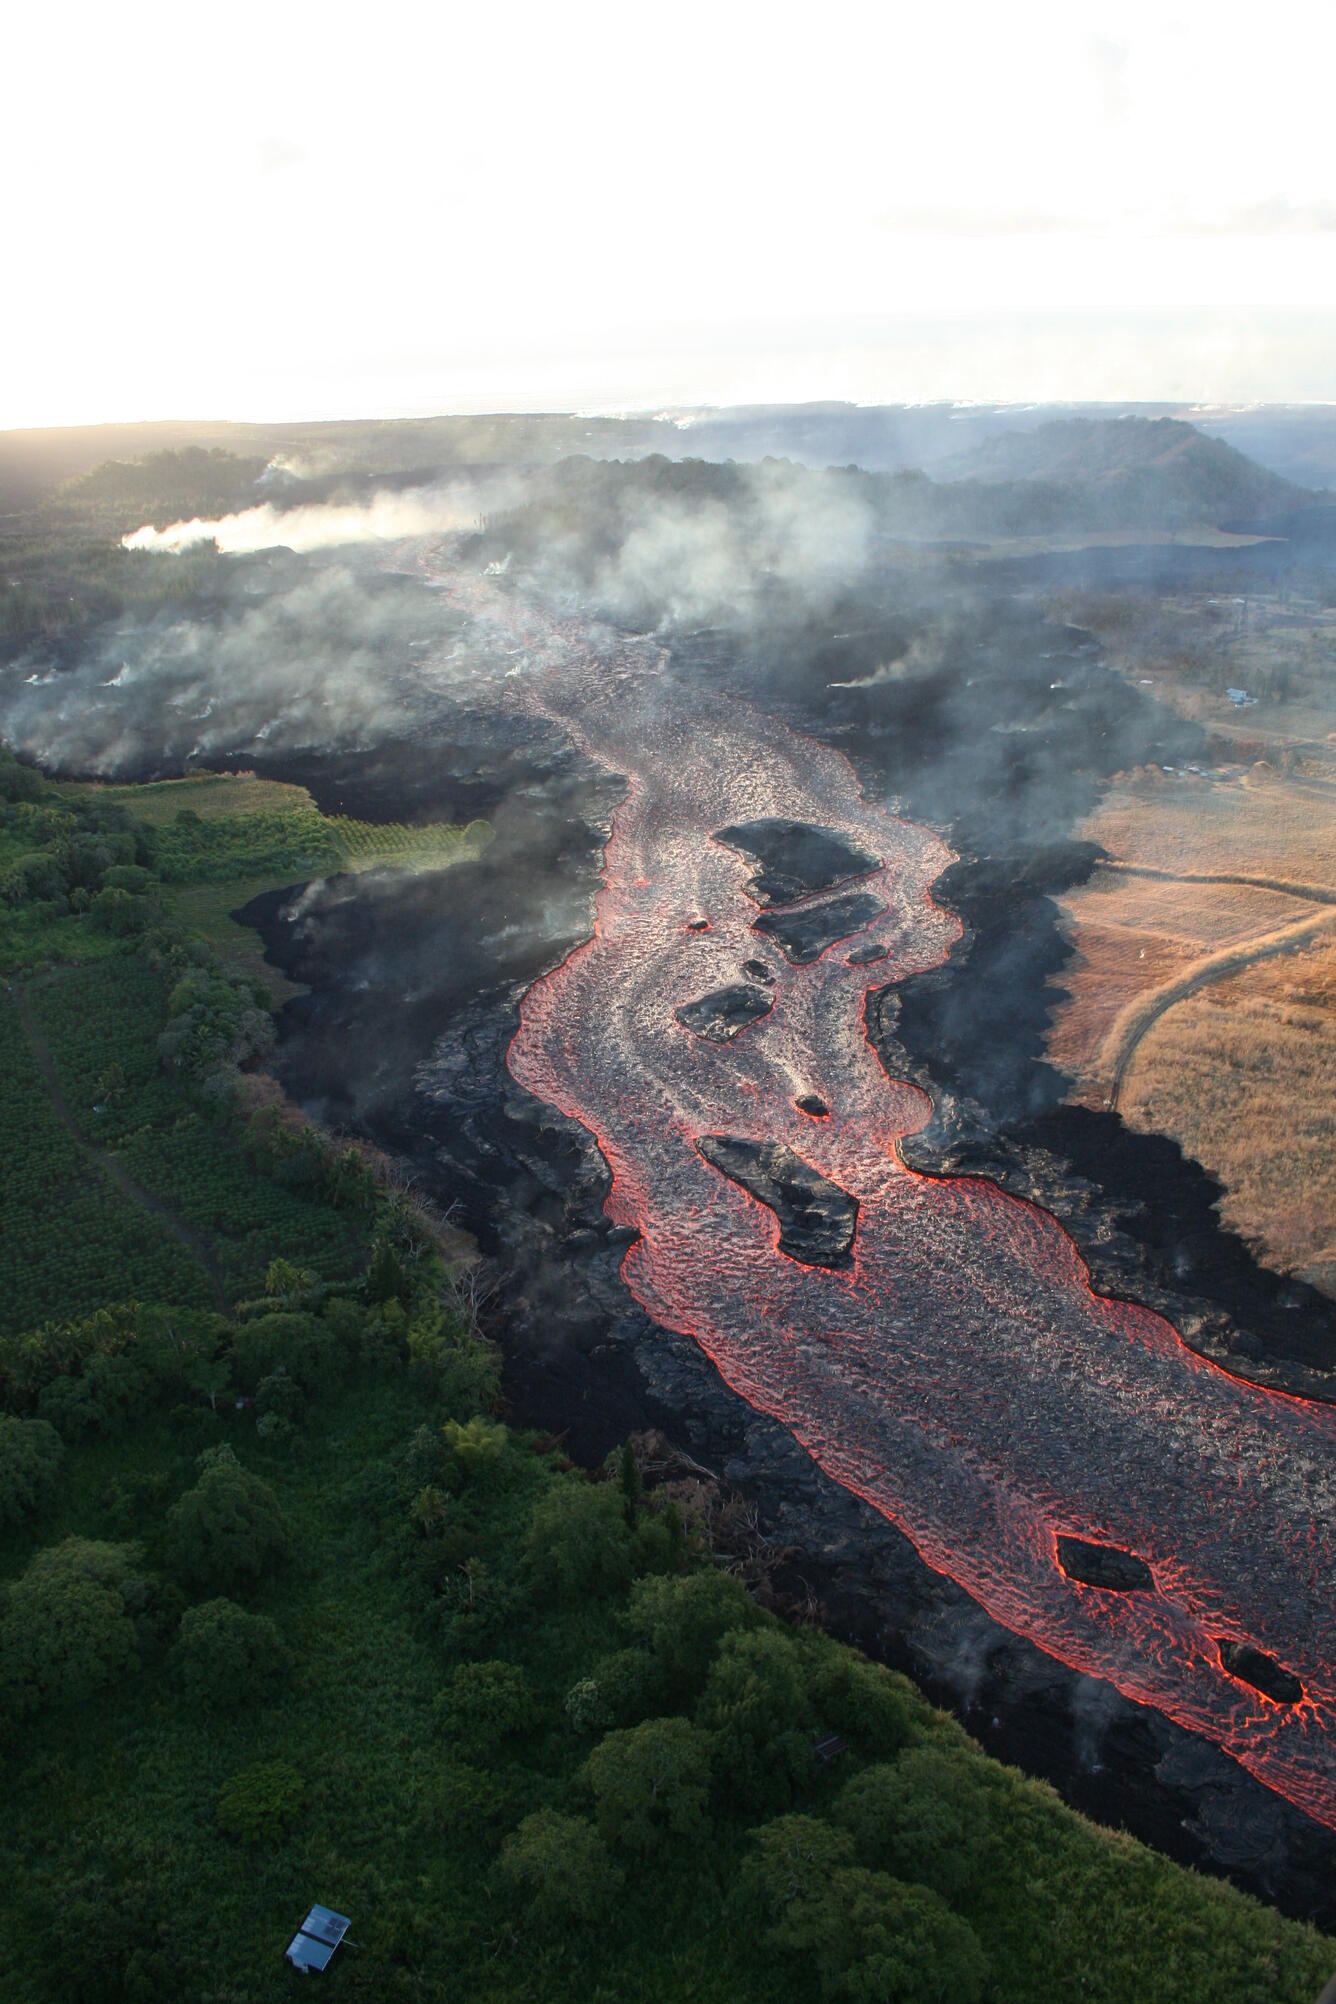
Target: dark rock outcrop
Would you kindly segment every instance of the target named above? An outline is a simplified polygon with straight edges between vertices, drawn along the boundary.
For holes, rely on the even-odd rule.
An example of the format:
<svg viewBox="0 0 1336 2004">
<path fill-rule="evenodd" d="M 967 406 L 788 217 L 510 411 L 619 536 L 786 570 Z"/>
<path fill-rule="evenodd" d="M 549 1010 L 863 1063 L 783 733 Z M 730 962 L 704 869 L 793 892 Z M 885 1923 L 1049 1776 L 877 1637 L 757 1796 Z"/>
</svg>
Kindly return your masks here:
<svg viewBox="0 0 1336 2004">
<path fill-rule="evenodd" d="M 773 997 L 767 989 L 756 985 L 739 983 L 726 986 L 679 1007 L 675 1012 L 678 1021 L 698 1036 L 717 1042 L 730 1042 L 743 1028 L 767 1015 L 773 1007 Z"/>
<path fill-rule="evenodd" d="M 749 895 L 761 906 L 781 904 L 812 895 L 864 875 L 879 867 L 879 860 L 831 830 L 793 821 L 768 818 L 718 829 L 714 838 L 760 866 L 746 886 Z"/>
<path fill-rule="evenodd" d="M 791 963 L 802 965 L 818 959 L 831 945 L 863 928 L 885 911 L 885 905 L 868 891 L 849 893 L 820 904 L 779 912 L 768 912 L 755 922 L 753 930 L 773 938 Z"/>
<path fill-rule="evenodd" d="M 1277 1704 L 1292 1705 L 1301 1701 L 1305 1693 L 1301 1681 L 1269 1655 L 1252 1645 L 1221 1638 L 1218 1643 L 1222 1665 L 1230 1675 L 1256 1689 Z"/>
<path fill-rule="evenodd" d="M 1120 1548 L 1061 1534 L 1056 1540 L 1059 1563 L 1066 1576 L 1080 1583 L 1112 1591 L 1155 1591 L 1155 1582 L 1150 1567 L 1138 1556 Z"/>
<path fill-rule="evenodd" d="M 822 1176 L 785 1144 L 718 1135 L 700 1136 L 696 1148 L 704 1159 L 774 1211 L 780 1223 L 779 1251 L 805 1264 L 834 1268 L 847 1264 L 854 1239 L 858 1212 L 858 1200 Z"/>
</svg>

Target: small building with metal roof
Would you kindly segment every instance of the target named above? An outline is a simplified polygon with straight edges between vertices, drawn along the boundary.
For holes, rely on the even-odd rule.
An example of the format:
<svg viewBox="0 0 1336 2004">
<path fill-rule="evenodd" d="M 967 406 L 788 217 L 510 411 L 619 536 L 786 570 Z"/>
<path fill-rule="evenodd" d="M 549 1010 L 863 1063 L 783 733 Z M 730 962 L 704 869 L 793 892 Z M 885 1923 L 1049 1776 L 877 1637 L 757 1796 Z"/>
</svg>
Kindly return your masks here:
<svg viewBox="0 0 1336 2004">
<path fill-rule="evenodd" d="M 286 1951 L 286 1960 L 304 1974 L 324 1971 L 351 1925 L 349 1918 L 320 1905 L 313 1905 Z"/>
</svg>

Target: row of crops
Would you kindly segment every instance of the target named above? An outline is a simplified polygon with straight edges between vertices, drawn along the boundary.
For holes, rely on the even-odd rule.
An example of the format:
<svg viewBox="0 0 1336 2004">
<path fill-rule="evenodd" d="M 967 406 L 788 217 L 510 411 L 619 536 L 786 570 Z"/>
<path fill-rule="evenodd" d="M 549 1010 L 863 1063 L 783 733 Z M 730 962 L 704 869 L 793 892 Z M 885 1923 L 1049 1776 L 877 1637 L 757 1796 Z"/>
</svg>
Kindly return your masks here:
<svg viewBox="0 0 1336 2004">
<path fill-rule="evenodd" d="M 409 826 L 405 824 L 375 824 L 322 815 L 314 806 L 199 819 L 187 810 L 154 831 L 154 866 L 165 883 L 180 884 L 363 868 L 381 864 L 437 866 L 480 851 L 491 833 L 486 824 Z"/>
<path fill-rule="evenodd" d="M 89 1312 L 105 1301 L 135 1297 L 186 1306 L 206 1306 L 211 1298 L 207 1273 L 165 1223 L 123 1194 L 58 1119 L 13 995 L 0 1003 L 0 1330 L 10 1334 L 51 1318 Z"/>
<path fill-rule="evenodd" d="M 326 1279 L 342 1278 L 356 1267 L 360 1243 L 348 1218 L 255 1172 L 228 1124 L 219 1124 L 176 1086 L 161 1068 L 157 1041 L 167 1019 L 167 981 L 137 954 L 122 954 L 93 967 L 65 969 L 30 989 L 32 1011 L 73 1115 L 92 1140 L 109 1150 L 139 1186 L 163 1203 L 209 1248 L 225 1291 L 237 1299 L 260 1291 L 268 1264 L 295 1243 L 309 1248 L 305 1264 Z M 129 1290 L 147 1299 L 198 1299 L 146 1288 Z M 102 1299 L 122 1290 L 104 1289 Z"/>
</svg>

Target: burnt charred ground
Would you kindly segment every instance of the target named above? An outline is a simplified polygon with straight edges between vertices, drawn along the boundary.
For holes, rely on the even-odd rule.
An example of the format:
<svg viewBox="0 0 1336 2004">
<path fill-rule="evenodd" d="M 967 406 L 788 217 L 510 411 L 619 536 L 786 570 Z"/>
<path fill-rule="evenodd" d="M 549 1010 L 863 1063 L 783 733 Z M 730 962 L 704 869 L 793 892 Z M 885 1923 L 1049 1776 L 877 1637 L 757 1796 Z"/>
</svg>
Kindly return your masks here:
<svg viewBox="0 0 1336 2004">
<path fill-rule="evenodd" d="M 334 1124 L 365 1133 L 408 1158 L 437 1197 L 454 1202 L 507 1271 L 507 1388 L 515 1418 L 564 1436 L 573 1454 L 592 1462 L 633 1429 L 653 1424 L 754 1501 L 768 1534 L 791 1554 L 781 1573 L 796 1606 L 815 1601 L 828 1625 L 914 1674 L 995 1752 L 1053 1780 L 1072 1802 L 1186 1860 L 1216 1866 L 1295 1912 L 1330 1919 L 1331 1838 L 1208 1745 L 1011 1635 L 923 1562 L 887 1521 L 821 1475 L 789 1434 L 728 1392 L 696 1345 L 650 1323 L 618 1279 L 626 1238 L 603 1215 L 608 1173 L 590 1137 L 513 1084 L 504 1062 L 523 990 L 589 930 L 604 831 L 621 786 L 556 744 L 498 761 L 497 840 L 485 859 L 434 878 L 333 884 L 310 900 L 278 895 L 251 909 L 275 960 L 312 990 L 285 1011 L 280 1065 L 290 1091 Z M 1082 635 L 1056 634 L 1031 602 L 978 607 L 976 623 L 958 622 L 944 672 L 916 671 L 907 697 L 891 676 L 871 680 L 889 635 L 865 599 L 858 656 L 814 659 L 811 634 L 768 635 L 765 660 L 716 633 L 678 644 L 672 671 L 736 683 L 856 755 L 864 783 L 899 795 L 907 812 L 947 825 L 963 858 L 952 878 L 952 901 L 975 900 L 967 936 L 940 973 L 946 997 L 907 1003 L 925 1058 L 894 1048 L 907 1032 L 884 1003 L 886 1061 L 902 1072 L 920 1066 L 936 1097 L 959 1108 L 964 1063 L 975 1059 L 975 1122 L 995 1156 L 970 1167 L 1015 1174 L 1011 1128 L 1056 1117 L 1056 1081 L 1033 1083 L 1043 1030 L 1040 971 L 1061 965 L 1052 890 L 1091 858 L 1065 844 L 1065 830 L 1135 745 L 1147 756 L 1184 728 L 1114 682 Z M 341 761 L 328 774 L 343 810 L 365 816 L 385 797 L 386 768 L 377 755 Z M 1035 1194 L 1073 1227 L 1106 1201 L 1097 1183 L 1073 1175 L 1042 1192 L 1026 1159 Z M 1197 1181 L 1173 1151 L 1152 1178 L 1138 1137 L 1128 1135 L 1127 1187 L 1139 1196 Z M 1143 1243 L 1125 1232 L 1123 1293 L 1162 1303 Z M 1197 1218 L 1207 1258 L 1218 1230 L 1207 1202 L 1168 1216 Z M 432 812 L 430 759 L 404 785 Z M 324 803 L 320 771 L 305 764 L 300 775 Z M 402 786 L 394 799 L 397 819 L 415 811 Z M 867 691 L 830 691 L 830 683 L 863 678 Z M 1164 1312 L 1191 1316 L 1181 1293 Z M 902 652 L 913 639 L 895 614 Z"/>
</svg>

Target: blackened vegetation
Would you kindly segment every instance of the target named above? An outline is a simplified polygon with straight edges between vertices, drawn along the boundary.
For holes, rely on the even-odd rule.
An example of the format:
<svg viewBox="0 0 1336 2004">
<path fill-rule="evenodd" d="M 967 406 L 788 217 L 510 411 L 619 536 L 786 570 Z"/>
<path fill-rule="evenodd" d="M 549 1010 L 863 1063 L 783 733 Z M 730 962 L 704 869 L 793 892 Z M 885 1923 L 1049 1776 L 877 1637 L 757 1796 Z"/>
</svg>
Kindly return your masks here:
<svg viewBox="0 0 1336 2004">
<path fill-rule="evenodd" d="M 1150 1567 L 1138 1556 L 1120 1548 L 1061 1534 L 1056 1541 L 1058 1559 L 1064 1574 L 1077 1582 L 1111 1591 L 1155 1591 L 1155 1582 Z"/>
<path fill-rule="evenodd" d="M 749 896 L 763 906 L 783 904 L 819 893 L 877 869 L 879 861 L 833 831 L 798 822 L 773 818 L 765 818 L 717 830 L 715 839 L 760 865 L 746 887 Z"/>
<path fill-rule="evenodd" d="M 848 1264 L 854 1240 L 859 1206 L 856 1198 L 828 1180 L 783 1143 L 753 1141 L 735 1136 L 709 1135 L 698 1138 L 696 1146 L 701 1157 L 772 1210 L 780 1221 L 779 1251 L 807 1265 L 837 1268 Z"/>
<path fill-rule="evenodd" d="M 726 985 L 674 1011 L 678 1022 L 698 1036 L 717 1042 L 730 1042 L 745 1027 L 769 1014 L 773 1006 L 773 997 L 767 988 L 748 983 Z"/>
<path fill-rule="evenodd" d="M 754 924 L 753 931 L 771 936 L 791 963 L 801 965 L 816 960 L 832 945 L 858 931 L 884 912 L 885 906 L 869 892 L 853 892 L 826 902 L 793 910 L 765 912 Z"/>
<path fill-rule="evenodd" d="M 1252 1645 L 1221 1638 L 1219 1645 L 1221 1660 L 1226 1671 L 1237 1679 L 1250 1685 L 1277 1704 L 1289 1706 L 1299 1703 L 1304 1698 L 1304 1688 L 1300 1680 L 1281 1666 L 1274 1658 Z"/>
</svg>

